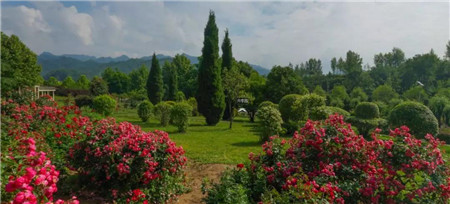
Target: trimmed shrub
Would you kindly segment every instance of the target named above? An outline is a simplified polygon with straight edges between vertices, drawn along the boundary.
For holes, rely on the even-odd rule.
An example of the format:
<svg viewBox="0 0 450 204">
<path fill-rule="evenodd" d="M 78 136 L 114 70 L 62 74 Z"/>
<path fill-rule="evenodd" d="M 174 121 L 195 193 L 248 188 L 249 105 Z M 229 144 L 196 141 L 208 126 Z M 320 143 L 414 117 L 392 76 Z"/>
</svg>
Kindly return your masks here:
<svg viewBox="0 0 450 204">
<path fill-rule="evenodd" d="M 356 106 L 355 113 L 356 117 L 363 119 L 368 119 L 379 118 L 380 116 L 380 112 L 378 107 L 377 104 L 370 102 L 361 102 Z"/>
<path fill-rule="evenodd" d="M 413 134 L 420 138 L 424 138 L 426 134 L 430 134 L 437 135 L 438 131 L 438 122 L 436 118 L 430 109 L 424 105 L 416 102 L 404 102 L 394 107 L 390 114 L 389 121 L 389 125 L 393 128 L 400 127 L 404 125 L 408 126 Z"/>
<path fill-rule="evenodd" d="M 271 136 L 281 134 L 282 130 L 281 124 L 283 123 L 280 112 L 276 109 L 270 106 L 266 106 L 258 110 L 259 111 L 255 114 L 260 120 L 262 124 L 262 129 L 263 129 L 261 137 L 261 141 L 265 141 Z"/>
<path fill-rule="evenodd" d="M 197 104 L 198 106 L 196 99 L 193 97 L 192 97 L 188 99 L 187 102 L 187 103 L 191 105 L 192 109 L 192 115 L 194 116 L 198 116 L 199 114 Z"/>
<path fill-rule="evenodd" d="M 173 141 L 171 141 L 167 133 L 162 131 L 147 132 L 143 132 L 139 126 L 135 126 L 128 122 L 116 123 L 114 118 L 100 120 L 92 129 L 86 130 L 87 137 L 79 142 L 71 149 L 70 160 L 70 164 L 79 171 L 80 181 L 100 196 L 114 200 L 118 203 L 127 203 L 131 201 L 134 203 L 143 203 L 144 201 L 150 203 L 165 203 L 169 200 L 184 192 L 185 188 L 183 184 L 184 180 L 183 168 L 187 160 L 184 156 L 184 151 L 181 147 L 177 147 Z"/>
<path fill-rule="evenodd" d="M 159 119 L 161 126 L 167 126 L 169 123 L 170 119 L 170 115 L 172 106 L 165 102 L 161 102 L 157 104 L 156 104 L 154 108 L 154 112 L 155 114 Z"/>
<path fill-rule="evenodd" d="M 192 112 L 192 108 L 189 104 L 182 102 L 178 103 L 176 103 L 171 109 L 171 115 L 170 113 L 171 121 L 172 119 L 174 125 L 178 127 L 178 131 L 181 132 L 185 132 L 189 124 L 189 116 L 191 116 Z"/>
<path fill-rule="evenodd" d="M 270 101 L 265 101 L 261 102 L 258 106 L 258 109 L 260 109 L 267 106 L 272 106 L 270 107 L 276 108 L 278 109 L 277 105 Z"/>
<path fill-rule="evenodd" d="M 295 101 L 292 107 L 293 116 L 290 119 L 296 122 L 302 121 L 306 121 L 309 117 L 309 114 L 311 110 L 315 107 L 319 107 L 324 106 L 327 104 L 325 102 L 326 98 L 318 95 L 316 94 L 309 94 L 301 97 L 300 100 Z"/>
<path fill-rule="evenodd" d="M 330 115 L 338 114 L 344 116 L 344 118 L 346 118 L 350 116 L 350 113 L 340 108 L 331 106 L 319 106 L 321 107 L 316 107 L 312 108 L 310 112 L 309 119 L 314 120 L 323 120 L 327 119 Z"/>
<path fill-rule="evenodd" d="M 111 115 L 114 111 L 117 105 L 116 100 L 115 100 L 108 95 L 101 95 L 96 97 L 95 97 L 93 101 L 93 108 L 99 113 L 103 115 L 107 116 Z"/>
<path fill-rule="evenodd" d="M 79 108 L 80 106 L 80 108 L 85 106 L 88 107 L 92 107 L 93 105 L 93 98 L 91 96 L 85 95 L 77 95 L 79 96 L 75 97 L 75 103 Z"/>
<path fill-rule="evenodd" d="M 359 133 L 367 138 L 369 138 L 370 134 L 368 134 L 376 128 L 385 129 L 387 129 L 388 123 L 386 119 L 378 118 L 365 119 L 357 117 L 349 117 L 345 120 L 348 122 L 352 124 L 352 126 L 356 127 L 357 128 Z"/>
<path fill-rule="evenodd" d="M 180 102 L 186 100 L 184 93 L 182 91 L 178 91 L 175 96 L 175 100 L 176 102 Z"/>
<path fill-rule="evenodd" d="M 406 126 L 393 130 L 385 140 L 381 140 L 378 129 L 372 134 L 373 141 L 369 141 L 358 135 L 353 131 L 350 124 L 345 123 L 342 116 L 334 115 L 323 122 L 308 121 L 303 128 L 288 141 L 275 137 L 262 145 L 262 153 L 258 155 L 249 153 L 250 164 L 238 164 L 236 170 L 229 170 L 224 175 L 222 182 L 207 190 L 208 194 L 205 200 L 209 203 L 228 203 L 225 187 L 233 187 L 242 188 L 246 193 L 246 198 L 240 199 L 252 203 L 400 203 L 446 203 L 450 197 L 450 191 L 449 168 L 443 159 L 439 149 L 440 142 L 428 134 L 426 143 L 413 137 Z M 244 196 L 244 194 L 234 193 L 235 196 Z"/>
<path fill-rule="evenodd" d="M 151 117 L 153 110 L 153 105 L 150 101 L 146 100 L 142 102 L 141 102 L 138 107 L 138 115 L 142 121 L 143 122 L 147 122 L 150 117 Z"/>
<path fill-rule="evenodd" d="M 293 111 L 293 105 L 296 101 L 300 101 L 301 97 L 301 95 L 295 94 L 290 94 L 283 97 L 282 98 L 279 103 L 279 111 L 284 122 L 288 122 L 292 118 L 296 117 L 296 115 Z"/>
</svg>

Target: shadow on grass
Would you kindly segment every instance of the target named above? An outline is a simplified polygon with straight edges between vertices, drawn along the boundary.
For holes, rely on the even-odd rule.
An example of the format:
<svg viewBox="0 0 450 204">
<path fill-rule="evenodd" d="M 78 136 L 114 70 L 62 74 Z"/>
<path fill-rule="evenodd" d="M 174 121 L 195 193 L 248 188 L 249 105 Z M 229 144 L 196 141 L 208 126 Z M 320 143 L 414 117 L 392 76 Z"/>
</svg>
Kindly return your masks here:
<svg viewBox="0 0 450 204">
<path fill-rule="evenodd" d="M 240 142 L 231 144 L 231 145 L 239 147 L 257 147 L 261 146 L 262 143 L 258 141 L 246 141 L 244 142 Z"/>
</svg>

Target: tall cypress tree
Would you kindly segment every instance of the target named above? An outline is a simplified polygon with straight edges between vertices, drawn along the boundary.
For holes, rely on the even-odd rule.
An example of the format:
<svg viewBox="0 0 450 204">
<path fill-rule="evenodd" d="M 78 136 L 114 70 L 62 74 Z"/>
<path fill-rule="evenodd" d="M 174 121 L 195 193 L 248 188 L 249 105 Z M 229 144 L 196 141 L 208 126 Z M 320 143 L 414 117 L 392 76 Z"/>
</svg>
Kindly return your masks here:
<svg viewBox="0 0 450 204">
<path fill-rule="evenodd" d="M 176 67 L 171 63 L 170 62 L 168 68 L 167 66 L 169 72 L 168 85 L 168 99 L 174 101 L 175 101 L 177 92 L 178 92 L 178 77 Z"/>
<path fill-rule="evenodd" d="M 229 33 L 228 30 L 229 29 L 225 30 L 225 36 L 221 47 L 222 49 L 222 70 L 227 69 L 227 70 L 231 70 L 233 61 L 232 50 L 232 46 L 231 41 L 229 37 Z M 226 104 L 224 113 L 222 119 L 227 120 L 231 119 L 230 118 L 230 111 L 229 109 L 234 107 L 234 101 L 231 101 L 226 99 Z M 230 107 L 230 102 L 232 103 Z"/>
<path fill-rule="evenodd" d="M 198 90 L 197 94 L 198 110 L 205 116 L 207 125 L 216 125 L 220 120 L 223 114 L 225 106 L 225 98 L 222 85 L 221 76 L 221 69 L 218 65 L 219 50 L 218 39 L 218 29 L 215 22 L 215 16 L 213 11 L 210 11 L 209 18 L 204 33 L 204 38 L 201 61 L 200 63 L 198 77 Z"/>
<path fill-rule="evenodd" d="M 152 63 L 147 82 L 147 92 L 149 100 L 154 104 L 161 102 L 163 95 L 164 90 L 163 87 L 163 82 L 161 69 L 159 65 L 158 58 L 157 60 L 156 56 L 154 52 L 152 59 Z"/>
</svg>

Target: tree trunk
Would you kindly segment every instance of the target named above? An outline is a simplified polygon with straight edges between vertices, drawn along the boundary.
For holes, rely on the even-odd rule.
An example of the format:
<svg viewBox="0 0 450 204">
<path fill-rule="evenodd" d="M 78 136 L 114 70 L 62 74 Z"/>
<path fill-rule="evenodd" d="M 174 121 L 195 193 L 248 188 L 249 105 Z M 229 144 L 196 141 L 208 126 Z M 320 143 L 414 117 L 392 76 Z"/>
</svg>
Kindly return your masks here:
<svg viewBox="0 0 450 204">
<path fill-rule="evenodd" d="M 229 102 L 229 110 L 230 116 L 229 114 L 230 118 L 230 122 L 229 129 L 232 129 L 233 115 L 233 110 L 231 106 L 231 99 Z"/>
</svg>

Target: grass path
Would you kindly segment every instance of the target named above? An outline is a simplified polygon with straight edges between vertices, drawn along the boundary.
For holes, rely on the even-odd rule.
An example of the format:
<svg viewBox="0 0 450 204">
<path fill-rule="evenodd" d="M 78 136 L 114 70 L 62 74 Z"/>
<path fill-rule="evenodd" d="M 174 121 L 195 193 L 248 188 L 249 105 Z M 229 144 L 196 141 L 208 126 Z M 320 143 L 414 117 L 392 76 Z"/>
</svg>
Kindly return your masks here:
<svg viewBox="0 0 450 204">
<path fill-rule="evenodd" d="M 261 151 L 261 144 L 259 141 L 259 135 L 258 124 L 249 122 L 248 118 L 242 117 L 236 117 L 232 130 L 228 129 L 229 121 L 221 121 L 215 126 L 207 126 L 204 117 L 190 117 L 190 125 L 185 133 L 178 133 L 176 127 L 171 125 L 165 127 L 161 127 L 156 119 L 153 118 L 144 124 L 138 117 L 135 109 L 123 109 L 112 115 L 118 121 L 126 121 L 141 126 L 144 131 L 151 131 L 156 129 L 168 132 L 170 137 L 178 146 L 182 146 L 185 150 L 188 158 L 200 163 L 209 163 L 232 164 L 243 163 L 248 161 L 248 154 L 251 152 L 257 153 Z"/>
</svg>

